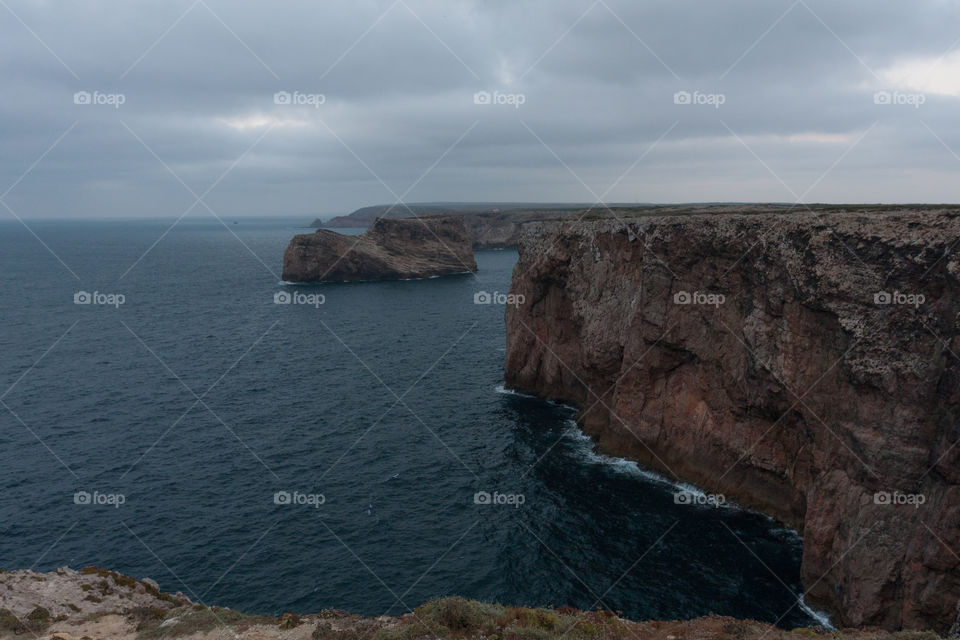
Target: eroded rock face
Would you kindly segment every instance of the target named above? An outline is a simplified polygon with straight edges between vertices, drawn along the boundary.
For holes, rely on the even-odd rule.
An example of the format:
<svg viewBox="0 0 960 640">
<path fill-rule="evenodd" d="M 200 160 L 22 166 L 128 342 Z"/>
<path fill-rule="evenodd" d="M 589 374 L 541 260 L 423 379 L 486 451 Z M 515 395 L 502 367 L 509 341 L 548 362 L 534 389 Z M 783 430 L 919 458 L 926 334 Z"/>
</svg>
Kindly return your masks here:
<svg viewBox="0 0 960 640">
<path fill-rule="evenodd" d="M 960 456 L 960 314 L 960 211 L 944 209 L 776 214 L 767 210 L 749 215 L 729 213 L 574 223 L 531 223 L 522 234 L 512 290 L 527 302 L 518 308 L 507 307 L 506 382 L 513 387 L 580 406 L 582 425 L 605 452 L 632 458 L 667 475 L 698 484 L 749 507 L 774 515 L 804 534 L 802 574 L 810 602 L 830 610 L 837 625 L 948 630 L 956 619 L 960 590 Z"/>
<path fill-rule="evenodd" d="M 473 256 L 470 237 L 461 219 L 452 217 L 394 219 L 380 218 L 360 236 L 346 236 L 323 228 L 314 233 L 295 236 L 284 253 L 283 279 L 292 282 L 328 282 L 420 278 L 476 271 L 477 266 Z"/>
</svg>

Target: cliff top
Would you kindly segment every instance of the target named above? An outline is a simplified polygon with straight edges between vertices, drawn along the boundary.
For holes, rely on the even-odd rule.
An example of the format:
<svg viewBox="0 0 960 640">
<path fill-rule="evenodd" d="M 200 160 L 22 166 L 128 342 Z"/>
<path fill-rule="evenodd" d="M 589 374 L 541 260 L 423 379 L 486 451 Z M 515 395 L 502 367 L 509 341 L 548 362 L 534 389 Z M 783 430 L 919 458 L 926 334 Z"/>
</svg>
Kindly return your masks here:
<svg viewBox="0 0 960 640">
<path fill-rule="evenodd" d="M 960 211 L 960 204 L 838 204 L 820 203 L 803 205 L 775 204 L 748 204 L 691 204 L 636 206 L 621 206 L 617 205 L 586 207 L 575 212 L 570 216 L 561 216 L 544 220 L 555 222 L 578 220 L 586 221 L 647 218 L 654 217 L 685 217 L 693 215 L 707 215 L 711 216 L 726 215 L 820 215 L 833 213 L 846 214 L 854 213 L 871 214 L 880 214 L 902 212 L 933 212 Z"/>
<path fill-rule="evenodd" d="M 827 635 L 822 628 L 785 631 L 760 622 L 713 616 L 687 621 L 628 621 L 609 611 L 583 611 L 565 607 L 554 609 L 504 606 L 451 597 L 427 602 L 410 613 L 398 616 L 363 617 L 332 609 L 305 615 L 287 613 L 279 617 L 250 615 L 235 610 L 192 603 L 185 596 L 160 593 L 151 579 L 140 580 L 94 567 L 77 572 L 66 568 L 46 574 L 25 570 L 0 573 L 0 637 L 23 637 L 48 640 L 161 640 L 167 638 L 203 640 L 227 635 L 246 640 L 416 640 L 423 637 L 462 640 L 473 638 L 532 640 L 588 640 L 615 639 L 658 640 L 758 640 L 767 637 L 783 640 L 804 640 L 821 635 L 832 640 L 940 640 L 934 633 L 892 634 L 886 632 L 845 630 Z"/>
</svg>

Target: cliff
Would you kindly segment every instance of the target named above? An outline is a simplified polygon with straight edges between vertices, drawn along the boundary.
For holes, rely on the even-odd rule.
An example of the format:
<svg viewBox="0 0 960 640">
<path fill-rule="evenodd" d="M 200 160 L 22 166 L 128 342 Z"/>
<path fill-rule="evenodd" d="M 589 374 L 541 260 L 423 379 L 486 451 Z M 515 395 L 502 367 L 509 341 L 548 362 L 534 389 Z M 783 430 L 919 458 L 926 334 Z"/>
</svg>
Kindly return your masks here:
<svg viewBox="0 0 960 640">
<path fill-rule="evenodd" d="M 958 411 L 960 400 L 960 258 L 954 250 L 960 235 L 960 212 L 951 208 L 819 210 L 788 214 L 772 206 L 747 211 L 731 207 L 617 221 L 530 223 L 522 233 L 511 292 L 524 295 L 525 305 L 507 308 L 506 382 L 515 388 L 579 406 L 582 426 L 605 452 L 634 459 L 670 477 L 692 482 L 784 521 L 804 535 L 802 575 L 810 603 L 829 609 L 837 625 L 947 630 L 957 621 L 960 590 L 960 459 Z"/>
<path fill-rule="evenodd" d="M 349 236 L 322 229 L 314 233 L 294 236 L 284 253 L 283 280 L 293 282 L 328 282 L 421 278 L 475 271 L 477 266 L 472 253 L 470 237 L 461 219 L 453 217 L 432 217 L 426 218 L 392 219 L 380 218 L 360 236 Z"/>
</svg>

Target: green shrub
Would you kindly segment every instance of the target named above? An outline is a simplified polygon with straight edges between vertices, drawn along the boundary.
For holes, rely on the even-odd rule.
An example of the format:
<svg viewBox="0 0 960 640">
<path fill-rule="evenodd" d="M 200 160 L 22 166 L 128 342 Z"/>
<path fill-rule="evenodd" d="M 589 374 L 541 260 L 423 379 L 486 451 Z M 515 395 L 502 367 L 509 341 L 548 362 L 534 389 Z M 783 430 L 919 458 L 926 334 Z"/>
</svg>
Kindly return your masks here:
<svg viewBox="0 0 960 640">
<path fill-rule="evenodd" d="M 49 611 L 45 607 L 37 606 L 21 620 L 16 617 L 9 609 L 0 609 L 0 632 L 11 632 L 15 634 L 29 633 L 35 635 L 41 632 L 54 621 Z"/>
<path fill-rule="evenodd" d="M 280 617 L 279 627 L 282 629 L 293 629 L 301 624 L 301 618 L 297 614 L 291 613 L 285 613 Z"/>
<path fill-rule="evenodd" d="M 0 631 L 4 631 L 17 632 L 22 625 L 18 618 L 13 613 L 7 609 L 0 609 Z"/>
<path fill-rule="evenodd" d="M 479 627 L 488 619 L 491 613 L 491 606 L 460 597 L 450 597 L 428 602 L 414 610 L 415 617 L 428 627 L 439 627 L 438 631 L 444 629 L 456 632 L 470 631 Z"/>
<path fill-rule="evenodd" d="M 44 623 L 49 622 L 51 615 L 49 610 L 41 606 L 36 606 L 26 617 L 26 621 Z"/>
<path fill-rule="evenodd" d="M 228 626 L 237 631 L 242 631 L 256 624 L 277 624 L 276 619 L 260 616 L 249 615 L 230 609 L 214 607 L 198 611 L 191 609 L 181 613 L 177 616 L 171 617 L 169 611 L 163 610 L 165 618 L 177 620 L 166 626 L 159 626 L 165 621 L 163 617 L 146 621 L 138 631 L 138 640 L 154 640 L 164 638 L 173 638 L 211 631 L 220 627 Z"/>
<path fill-rule="evenodd" d="M 374 638 L 379 637 L 378 631 L 380 628 L 380 624 L 371 620 L 362 620 L 357 622 L 354 626 L 343 628 L 335 628 L 332 623 L 325 621 L 318 623 L 312 634 L 312 640 L 374 640 Z"/>
</svg>

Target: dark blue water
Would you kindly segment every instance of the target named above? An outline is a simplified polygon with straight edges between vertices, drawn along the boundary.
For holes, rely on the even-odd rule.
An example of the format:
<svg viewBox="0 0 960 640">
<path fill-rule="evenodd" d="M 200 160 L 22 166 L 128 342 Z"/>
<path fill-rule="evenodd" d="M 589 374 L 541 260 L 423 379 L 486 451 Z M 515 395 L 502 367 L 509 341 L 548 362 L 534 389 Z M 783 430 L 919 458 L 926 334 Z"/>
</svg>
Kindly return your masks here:
<svg viewBox="0 0 960 640">
<path fill-rule="evenodd" d="M 475 291 L 507 291 L 515 252 L 479 252 L 479 274 L 420 281 L 288 287 L 278 283 L 283 248 L 298 229 L 293 221 L 243 221 L 225 226 L 213 219 L 186 219 L 167 232 L 172 221 L 30 223 L 39 240 L 17 222 L 0 222 L 0 568 L 97 565 L 158 580 L 164 590 L 182 591 L 196 600 L 263 613 L 339 608 L 367 615 L 402 612 L 432 597 L 454 594 L 506 603 L 610 607 L 634 618 L 686 618 L 713 613 L 775 621 L 787 627 L 814 623 L 798 603 L 800 541 L 763 517 L 735 510 L 675 504 L 672 488 L 648 480 L 632 465 L 598 456 L 572 428 L 569 409 L 496 391 L 502 380 L 504 334 L 503 307 L 473 304 Z M 323 306 L 273 304 L 277 291 L 324 294 Z M 124 295 L 122 306 L 73 304 L 75 292 Z M 475 492 L 522 495 L 523 505 L 475 504 Z M 297 499 L 324 504 L 276 504 L 276 492 L 299 493 Z M 74 504 L 78 490 L 108 501 L 124 504 Z"/>
</svg>

